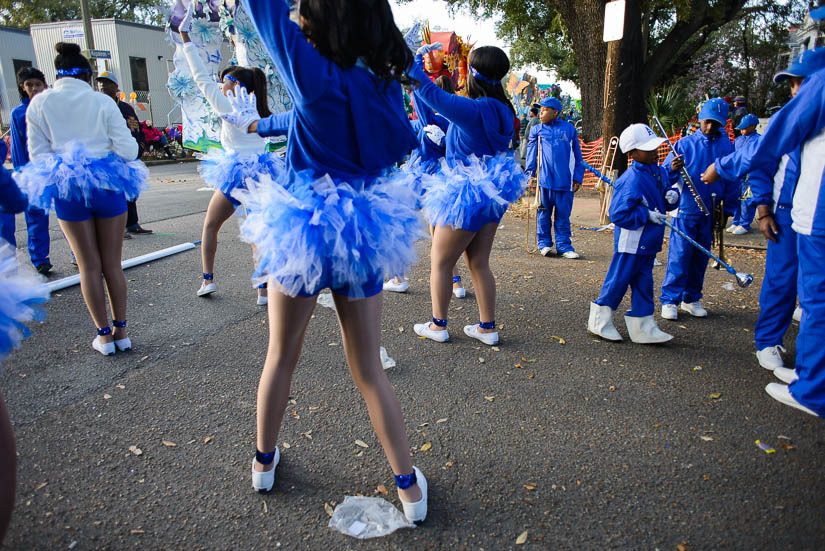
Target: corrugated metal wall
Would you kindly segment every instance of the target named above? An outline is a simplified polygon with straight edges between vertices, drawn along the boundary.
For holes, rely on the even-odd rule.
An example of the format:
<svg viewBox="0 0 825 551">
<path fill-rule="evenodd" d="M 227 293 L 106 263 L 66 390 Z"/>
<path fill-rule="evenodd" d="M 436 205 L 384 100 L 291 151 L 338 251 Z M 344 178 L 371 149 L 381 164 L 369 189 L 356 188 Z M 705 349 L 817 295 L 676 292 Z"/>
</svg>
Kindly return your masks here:
<svg viewBox="0 0 825 551">
<path fill-rule="evenodd" d="M 0 27 L 0 79 L 0 127 L 7 128 L 10 124 L 10 111 L 20 104 L 13 61 L 15 59 L 25 60 L 37 67 L 35 53 L 30 34 L 22 30 L 4 27 Z"/>
</svg>

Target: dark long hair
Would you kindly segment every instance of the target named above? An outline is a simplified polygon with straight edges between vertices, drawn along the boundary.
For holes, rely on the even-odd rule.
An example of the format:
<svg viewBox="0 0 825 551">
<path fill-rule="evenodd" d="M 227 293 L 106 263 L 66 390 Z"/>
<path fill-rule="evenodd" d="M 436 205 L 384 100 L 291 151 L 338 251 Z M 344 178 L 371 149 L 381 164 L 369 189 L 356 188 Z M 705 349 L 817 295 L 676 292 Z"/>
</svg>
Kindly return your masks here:
<svg viewBox="0 0 825 551">
<path fill-rule="evenodd" d="M 26 66 L 28 67 L 23 67 L 18 71 L 16 76 L 19 94 L 21 99 L 27 99 L 28 95 L 23 88 L 23 84 L 26 80 L 35 79 L 40 80 L 46 85 L 46 79 L 44 74 L 34 67 Z"/>
<path fill-rule="evenodd" d="M 249 93 L 254 92 L 256 99 L 256 105 L 258 112 L 261 117 L 267 117 L 272 114 L 268 106 L 267 85 L 267 80 L 266 76 L 261 69 L 255 67 L 249 68 L 238 66 L 231 66 L 221 71 L 220 76 L 222 80 L 224 76 L 229 75 L 237 79 L 246 88 Z"/>
<path fill-rule="evenodd" d="M 455 87 L 452 81 L 449 77 L 445 75 L 441 75 L 433 82 L 444 91 L 450 94 L 455 94 Z"/>
<path fill-rule="evenodd" d="M 482 46 L 471 51 L 468 59 L 469 65 L 484 77 L 495 82 L 491 84 L 473 76 L 472 71 L 468 72 L 467 79 L 467 88 L 469 97 L 475 99 L 482 97 L 494 98 L 505 104 L 515 116 L 515 110 L 500 81 L 506 76 L 510 68 L 510 62 L 505 52 L 496 46 Z"/>
<path fill-rule="evenodd" d="M 377 77 L 387 82 L 393 81 L 406 82 L 406 70 L 413 62 L 413 55 L 395 24 L 388 0 L 300 0 L 299 11 L 303 33 L 321 54 L 344 69 L 352 68 L 361 57 Z"/>
<path fill-rule="evenodd" d="M 92 70 L 89 61 L 81 53 L 80 45 L 73 43 L 59 42 L 55 45 L 55 49 L 58 53 L 54 61 L 55 67 L 58 71 L 63 70 L 77 70 L 78 74 L 67 75 L 86 82 L 91 82 Z M 56 78 L 66 78 L 66 76 L 59 76 Z"/>
</svg>

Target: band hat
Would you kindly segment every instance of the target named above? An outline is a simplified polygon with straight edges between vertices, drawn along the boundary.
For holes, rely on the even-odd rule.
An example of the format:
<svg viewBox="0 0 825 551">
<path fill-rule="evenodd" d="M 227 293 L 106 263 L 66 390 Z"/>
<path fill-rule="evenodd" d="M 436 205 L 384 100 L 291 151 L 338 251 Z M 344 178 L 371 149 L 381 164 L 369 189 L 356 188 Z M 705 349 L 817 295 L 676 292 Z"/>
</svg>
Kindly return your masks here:
<svg viewBox="0 0 825 551">
<path fill-rule="evenodd" d="M 628 126 L 621 134 L 619 140 L 619 146 L 623 154 L 635 149 L 646 151 L 654 151 L 663 143 L 668 140 L 666 138 L 657 136 L 650 127 L 644 124 L 638 123 Z"/>
<path fill-rule="evenodd" d="M 756 115 L 752 114 L 746 114 L 742 119 L 739 125 L 734 128 L 737 130 L 743 130 L 751 126 L 755 126 L 759 124 L 759 119 Z"/>
<path fill-rule="evenodd" d="M 106 70 L 108 71 L 103 71 L 99 73 L 95 80 L 97 81 L 102 80 L 108 80 L 119 86 L 119 82 L 113 72 Z"/>
<path fill-rule="evenodd" d="M 555 109 L 556 111 L 561 112 L 562 110 L 562 106 L 561 101 L 557 98 L 553 97 L 549 97 L 542 100 L 539 104 L 539 106 L 549 108 Z"/>
<path fill-rule="evenodd" d="M 825 67 L 825 47 L 820 47 L 810 50 L 806 50 L 796 57 L 787 69 L 778 73 L 774 77 L 774 82 L 779 83 L 793 77 L 800 77 L 804 78 Z"/>
<path fill-rule="evenodd" d="M 704 103 L 698 116 L 699 120 L 714 120 L 723 126 L 726 124 L 729 111 L 729 106 L 725 100 L 717 97 L 718 98 L 711 98 Z"/>
</svg>

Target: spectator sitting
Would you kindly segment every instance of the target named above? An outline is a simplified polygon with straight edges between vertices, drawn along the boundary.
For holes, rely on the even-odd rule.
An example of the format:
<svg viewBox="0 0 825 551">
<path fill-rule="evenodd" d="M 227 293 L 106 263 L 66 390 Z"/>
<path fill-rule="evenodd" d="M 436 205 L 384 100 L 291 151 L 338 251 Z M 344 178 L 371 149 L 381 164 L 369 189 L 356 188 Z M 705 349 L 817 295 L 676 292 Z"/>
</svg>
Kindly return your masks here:
<svg viewBox="0 0 825 551">
<path fill-rule="evenodd" d="M 151 121 L 141 122 L 141 128 L 145 137 L 147 149 L 162 147 L 168 157 L 172 160 L 176 160 L 176 156 L 172 152 L 165 134 L 152 126 Z"/>
</svg>

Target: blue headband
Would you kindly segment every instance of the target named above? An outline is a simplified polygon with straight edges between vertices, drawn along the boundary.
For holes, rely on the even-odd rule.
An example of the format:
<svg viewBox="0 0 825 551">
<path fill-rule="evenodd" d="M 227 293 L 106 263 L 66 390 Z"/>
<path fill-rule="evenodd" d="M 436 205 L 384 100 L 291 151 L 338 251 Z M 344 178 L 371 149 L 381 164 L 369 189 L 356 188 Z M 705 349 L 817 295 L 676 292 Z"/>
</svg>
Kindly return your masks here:
<svg viewBox="0 0 825 551">
<path fill-rule="evenodd" d="M 69 69 L 57 69 L 57 77 L 70 76 L 77 76 L 83 74 L 90 74 L 91 70 L 87 68 L 77 67 Z"/>
<path fill-rule="evenodd" d="M 500 81 L 496 81 L 488 78 L 478 72 L 475 68 L 468 64 L 469 69 L 471 73 L 475 78 L 492 85 L 500 84 Z"/>
<path fill-rule="evenodd" d="M 245 89 L 247 88 L 245 84 L 241 82 L 235 77 L 231 75 L 227 74 L 228 75 L 224 75 L 223 79 L 226 79 L 236 84 L 241 86 Z"/>
</svg>

